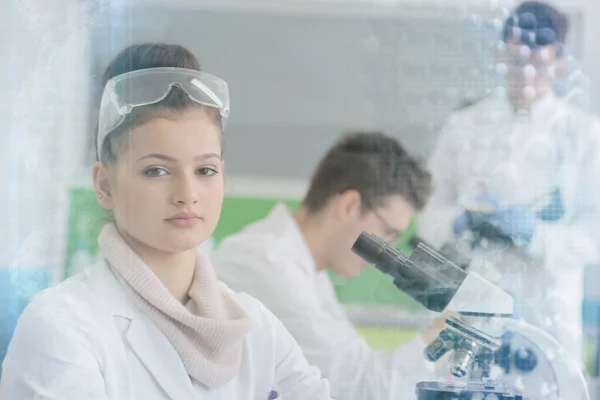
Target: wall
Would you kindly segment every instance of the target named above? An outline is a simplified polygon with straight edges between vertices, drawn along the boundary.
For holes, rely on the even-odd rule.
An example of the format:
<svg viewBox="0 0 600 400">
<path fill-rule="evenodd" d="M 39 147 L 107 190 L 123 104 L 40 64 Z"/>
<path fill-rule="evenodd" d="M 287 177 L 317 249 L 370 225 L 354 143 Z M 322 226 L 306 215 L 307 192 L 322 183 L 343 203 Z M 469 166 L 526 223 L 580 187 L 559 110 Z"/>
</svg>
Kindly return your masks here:
<svg viewBox="0 0 600 400">
<path fill-rule="evenodd" d="M 313 166 L 325 150 L 345 129 L 383 129 L 401 139 L 411 151 L 424 155 L 428 153 L 447 115 L 464 101 L 481 97 L 500 84 L 501 80 L 496 76 L 488 47 L 499 34 L 491 22 L 502 13 L 501 7 L 492 7 L 480 1 L 362 2 L 291 2 L 289 9 L 297 8 L 296 13 L 276 6 L 277 2 L 247 2 L 264 6 L 253 8 L 232 0 L 222 3 L 198 0 L 185 2 L 140 1 L 113 13 L 93 34 L 95 45 L 93 66 L 97 77 L 113 55 L 130 43 L 151 40 L 177 42 L 189 48 L 199 57 L 205 70 L 223 77 L 229 82 L 232 93 L 232 115 L 228 130 L 228 170 L 231 175 L 307 178 Z M 570 48 L 577 59 L 596 56 L 582 39 L 583 30 L 590 24 L 573 23 Z M 574 22 L 581 18 L 581 9 L 572 5 L 567 8 Z M 460 3 L 466 6 L 454 6 L 444 13 L 444 6 Z M 353 11 L 345 11 L 344 3 Z"/>
<path fill-rule="evenodd" d="M 490 34 L 489 27 L 477 26 L 468 20 L 426 19 L 404 19 L 394 20 L 360 16 L 306 15 L 205 11 L 153 6 L 132 8 L 117 12 L 94 32 L 94 73 L 98 78 L 110 58 L 130 43 L 153 40 L 179 43 L 191 49 L 199 57 L 205 70 L 225 78 L 230 84 L 232 96 L 232 115 L 227 133 L 228 171 L 230 175 L 240 174 L 258 176 L 307 178 L 320 156 L 342 131 L 350 129 L 384 129 L 400 138 L 413 152 L 426 153 L 444 119 L 464 98 L 483 96 L 487 88 L 493 87 L 494 78 L 488 68 L 489 55 L 480 37 Z"/>
<path fill-rule="evenodd" d="M 3 61 L 0 65 L 0 123 L 2 127 L 0 153 L 0 245 L 0 360 L 2 359 L 18 315 L 31 296 L 51 282 L 62 268 L 64 243 L 66 238 L 67 196 L 66 188 L 72 181 L 76 171 L 83 163 L 83 146 L 87 132 L 87 118 L 89 81 L 87 43 L 88 3 L 72 0 L 47 0 L 40 2 L 29 0 L 4 0 L 2 4 L 2 31 L 0 42 Z"/>
</svg>

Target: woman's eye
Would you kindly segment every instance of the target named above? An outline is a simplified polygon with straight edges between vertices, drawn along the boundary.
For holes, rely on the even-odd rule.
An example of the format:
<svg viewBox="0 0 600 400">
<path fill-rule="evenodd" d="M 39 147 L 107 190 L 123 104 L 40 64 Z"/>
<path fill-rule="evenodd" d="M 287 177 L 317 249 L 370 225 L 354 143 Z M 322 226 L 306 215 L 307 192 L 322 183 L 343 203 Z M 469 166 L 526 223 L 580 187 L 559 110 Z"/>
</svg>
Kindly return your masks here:
<svg viewBox="0 0 600 400">
<path fill-rule="evenodd" d="M 211 176 L 217 174 L 217 172 L 215 169 L 207 167 L 203 167 L 205 168 L 200 168 L 198 171 L 199 175 L 206 176 Z"/>
<path fill-rule="evenodd" d="M 165 175 L 169 173 L 165 170 L 166 169 L 155 167 L 154 168 L 150 168 L 145 170 L 143 173 L 145 176 L 152 177 L 164 176 Z"/>
</svg>

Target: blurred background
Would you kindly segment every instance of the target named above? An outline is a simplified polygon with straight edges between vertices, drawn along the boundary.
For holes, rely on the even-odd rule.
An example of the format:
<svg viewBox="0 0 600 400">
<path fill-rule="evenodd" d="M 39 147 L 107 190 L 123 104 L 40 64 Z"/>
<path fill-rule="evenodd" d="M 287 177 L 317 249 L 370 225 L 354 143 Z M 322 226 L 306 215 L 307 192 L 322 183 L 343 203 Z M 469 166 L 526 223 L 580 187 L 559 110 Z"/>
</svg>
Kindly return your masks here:
<svg viewBox="0 0 600 400">
<path fill-rule="evenodd" d="M 76 272 L 72 267 L 97 257 L 96 236 L 105 219 L 91 190 L 91 167 L 95 161 L 94 134 L 102 71 L 115 54 L 133 42 L 158 41 L 181 44 L 196 53 L 204 70 L 227 80 L 232 94 L 232 113 L 226 134 L 227 194 L 222 219 L 213 239 L 215 243 L 253 220 L 263 217 L 277 200 L 295 205 L 303 195 L 311 172 L 320 157 L 343 132 L 350 129 L 383 130 L 401 140 L 413 152 L 426 158 L 445 120 L 453 110 L 490 94 L 501 84 L 492 60 L 490 44 L 497 40 L 503 21 L 515 1 L 489 0 L 288 0 L 284 1 L 236 0 L 2 0 L 0 48 L 4 60 L 0 65 L 1 132 L 0 159 L 0 346 L 1 360 L 18 316 L 32 294 Z M 417 304 L 396 291 L 386 278 L 369 269 L 352 282 L 334 276 L 338 295 L 372 346 L 389 350 L 413 336 L 427 318 Z M 559 95 L 569 94 L 571 101 L 597 115 L 600 111 L 600 53 L 597 42 L 600 37 L 600 2 L 596 0 L 565 0 L 553 2 L 570 16 L 570 73 L 554 88 Z M 587 369 L 597 375 L 595 365 L 600 289 L 600 267 L 591 265 L 587 270 L 584 315 L 587 344 Z"/>
</svg>

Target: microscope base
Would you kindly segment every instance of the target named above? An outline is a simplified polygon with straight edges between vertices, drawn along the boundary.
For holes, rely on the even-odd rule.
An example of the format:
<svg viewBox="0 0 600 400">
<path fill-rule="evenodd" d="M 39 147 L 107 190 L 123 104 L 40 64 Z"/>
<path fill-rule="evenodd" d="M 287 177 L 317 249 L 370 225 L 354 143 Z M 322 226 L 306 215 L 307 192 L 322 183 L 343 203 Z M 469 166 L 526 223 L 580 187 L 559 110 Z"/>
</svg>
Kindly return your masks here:
<svg viewBox="0 0 600 400">
<path fill-rule="evenodd" d="M 477 383 L 476 382 L 460 384 L 455 384 L 440 382 L 419 382 L 416 389 L 417 400 L 480 400 L 484 399 L 505 400 L 523 400 L 522 396 L 513 394 L 506 389 L 505 385 Z"/>
</svg>

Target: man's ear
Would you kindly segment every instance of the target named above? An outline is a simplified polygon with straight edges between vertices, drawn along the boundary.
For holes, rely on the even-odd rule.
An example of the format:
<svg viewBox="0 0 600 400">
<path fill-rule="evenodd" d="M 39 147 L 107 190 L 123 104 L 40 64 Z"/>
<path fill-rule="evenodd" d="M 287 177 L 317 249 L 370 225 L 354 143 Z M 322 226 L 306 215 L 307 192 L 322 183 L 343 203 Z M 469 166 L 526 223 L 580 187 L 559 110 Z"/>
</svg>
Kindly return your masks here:
<svg viewBox="0 0 600 400">
<path fill-rule="evenodd" d="M 351 189 L 346 191 L 339 195 L 335 201 L 336 214 L 340 220 L 345 221 L 352 219 L 357 218 L 362 214 L 362 199 L 360 194 L 357 190 Z"/>
<path fill-rule="evenodd" d="M 109 173 L 106 166 L 98 161 L 93 168 L 93 175 L 94 187 L 97 199 L 101 207 L 109 210 L 114 208 L 114 204 L 111 191 L 111 184 L 109 178 Z"/>
</svg>

